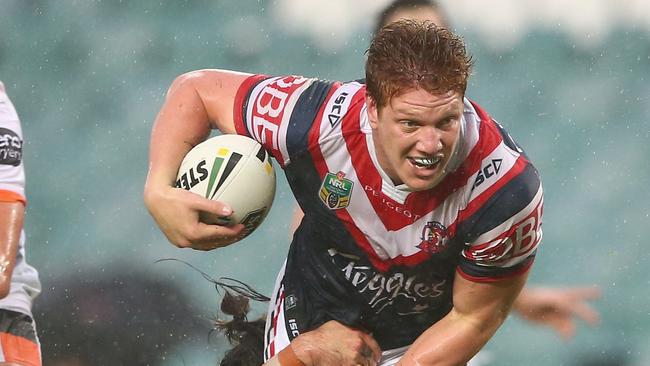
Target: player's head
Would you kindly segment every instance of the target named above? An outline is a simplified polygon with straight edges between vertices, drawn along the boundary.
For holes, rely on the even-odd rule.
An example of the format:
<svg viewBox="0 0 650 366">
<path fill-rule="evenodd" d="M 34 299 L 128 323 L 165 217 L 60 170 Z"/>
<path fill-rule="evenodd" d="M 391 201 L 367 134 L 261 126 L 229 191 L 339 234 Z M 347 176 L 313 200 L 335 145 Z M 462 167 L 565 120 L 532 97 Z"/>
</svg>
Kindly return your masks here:
<svg viewBox="0 0 650 366">
<path fill-rule="evenodd" d="M 366 79 L 368 112 L 379 163 L 395 184 L 406 184 L 411 190 L 424 190 L 433 187 L 444 174 L 450 160 L 458 139 L 463 108 L 463 98 L 472 64 L 471 57 L 467 54 L 462 39 L 446 29 L 427 21 L 400 20 L 382 28 L 374 37 L 367 52 Z"/>
<path fill-rule="evenodd" d="M 373 35 L 377 34 L 380 29 L 386 25 L 401 19 L 427 20 L 432 22 L 439 26 L 449 28 L 449 23 L 448 18 L 443 10 L 437 2 L 433 0 L 395 0 L 390 3 L 381 11 L 377 17 Z"/>
<path fill-rule="evenodd" d="M 452 90 L 464 95 L 472 64 L 471 57 L 467 54 L 463 40 L 452 32 L 429 21 L 408 20 L 403 19 L 385 26 L 374 37 L 367 51 L 366 72 L 366 83 L 369 93 L 377 102 L 379 106 L 383 106 L 389 99 L 406 89 L 418 87 L 431 93 L 448 91 Z"/>
</svg>

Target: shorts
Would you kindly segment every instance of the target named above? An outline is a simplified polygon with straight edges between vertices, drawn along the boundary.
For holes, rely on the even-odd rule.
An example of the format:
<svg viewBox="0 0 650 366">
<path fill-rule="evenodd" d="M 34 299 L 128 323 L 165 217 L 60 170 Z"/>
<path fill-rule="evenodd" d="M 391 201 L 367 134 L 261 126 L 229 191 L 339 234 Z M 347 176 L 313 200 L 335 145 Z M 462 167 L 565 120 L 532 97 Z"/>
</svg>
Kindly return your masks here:
<svg viewBox="0 0 650 366">
<path fill-rule="evenodd" d="M 287 318 L 287 308 L 292 309 L 292 300 L 287 300 L 283 283 L 285 273 L 286 261 L 281 269 L 276 281 L 267 314 L 264 339 L 264 361 L 266 362 L 290 344 L 291 340 L 299 335 L 298 327 L 295 319 Z M 376 366 L 395 366 L 409 349 L 410 345 L 386 350 L 382 350 L 382 357 Z M 466 366 L 486 366 L 490 364 L 492 358 L 490 354 L 482 351 L 466 364 Z"/>
<path fill-rule="evenodd" d="M 264 341 L 264 360 L 267 361 L 290 344 L 291 340 L 299 334 L 297 326 L 294 319 L 289 319 L 285 318 L 286 306 L 291 307 L 291 302 L 287 303 L 282 282 L 284 275 L 285 266 L 283 266 L 278 276 L 272 298 L 271 298 L 267 315 Z M 382 351 L 382 358 L 377 366 L 392 366 L 396 364 L 408 349 L 409 345 L 396 349 Z"/>
<path fill-rule="evenodd" d="M 0 309 L 0 362 L 9 362 L 26 366 L 42 366 L 41 357 L 40 346 L 35 327 L 34 320 L 28 315 L 4 309 Z"/>
</svg>

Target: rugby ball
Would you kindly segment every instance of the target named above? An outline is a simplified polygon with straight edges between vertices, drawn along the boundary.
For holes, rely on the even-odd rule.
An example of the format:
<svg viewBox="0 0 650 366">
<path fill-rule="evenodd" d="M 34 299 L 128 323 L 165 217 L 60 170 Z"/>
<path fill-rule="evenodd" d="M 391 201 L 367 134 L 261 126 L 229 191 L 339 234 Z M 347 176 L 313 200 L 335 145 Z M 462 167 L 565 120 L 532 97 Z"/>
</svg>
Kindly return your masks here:
<svg viewBox="0 0 650 366">
<path fill-rule="evenodd" d="M 210 199 L 226 203 L 232 208 L 233 214 L 227 218 L 208 213 L 200 213 L 200 221 L 210 224 L 226 225 L 230 226 L 240 223 L 245 226 L 244 235 L 247 236 L 261 224 L 270 209 L 274 199 L 276 183 L 274 167 L 267 152 L 259 143 L 252 139 L 244 136 L 229 134 L 225 134 L 210 138 L 192 148 L 185 156 L 180 166 L 175 184 L 176 188 L 182 188 Z"/>
</svg>

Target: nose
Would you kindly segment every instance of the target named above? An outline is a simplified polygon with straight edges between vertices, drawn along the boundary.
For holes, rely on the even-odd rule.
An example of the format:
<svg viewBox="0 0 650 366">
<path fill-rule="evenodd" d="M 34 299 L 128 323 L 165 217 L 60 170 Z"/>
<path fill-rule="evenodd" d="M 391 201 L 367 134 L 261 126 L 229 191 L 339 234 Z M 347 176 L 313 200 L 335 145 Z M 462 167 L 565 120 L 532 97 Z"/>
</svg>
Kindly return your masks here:
<svg viewBox="0 0 650 366">
<path fill-rule="evenodd" d="M 440 132 L 436 128 L 431 126 L 428 126 L 420 129 L 416 145 L 416 149 L 421 152 L 432 155 L 442 150 L 443 146 Z"/>
</svg>

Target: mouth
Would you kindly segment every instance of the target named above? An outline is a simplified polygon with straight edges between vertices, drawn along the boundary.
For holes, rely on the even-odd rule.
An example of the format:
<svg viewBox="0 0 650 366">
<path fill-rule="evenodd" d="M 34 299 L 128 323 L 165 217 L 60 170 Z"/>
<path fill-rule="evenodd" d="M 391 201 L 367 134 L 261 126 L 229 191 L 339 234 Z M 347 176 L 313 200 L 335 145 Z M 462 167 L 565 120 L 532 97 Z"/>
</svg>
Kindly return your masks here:
<svg viewBox="0 0 650 366">
<path fill-rule="evenodd" d="M 436 167 L 442 160 L 443 156 L 442 154 L 438 154 L 430 157 L 408 157 L 407 160 L 414 166 L 419 169 L 432 169 Z"/>
</svg>

